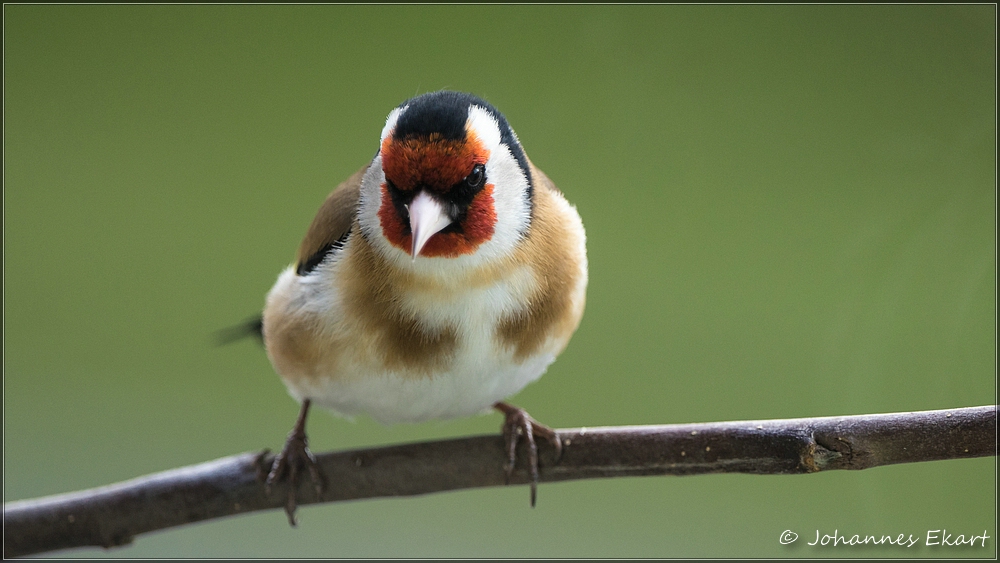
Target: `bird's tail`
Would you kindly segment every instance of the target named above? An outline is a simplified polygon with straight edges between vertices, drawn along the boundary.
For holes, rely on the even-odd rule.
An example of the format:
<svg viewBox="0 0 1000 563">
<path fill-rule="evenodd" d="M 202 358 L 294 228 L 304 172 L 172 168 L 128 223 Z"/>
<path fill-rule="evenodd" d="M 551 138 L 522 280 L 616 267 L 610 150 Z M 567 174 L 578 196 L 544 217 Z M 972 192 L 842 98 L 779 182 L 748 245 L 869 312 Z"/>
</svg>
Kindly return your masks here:
<svg viewBox="0 0 1000 563">
<path fill-rule="evenodd" d="M 249 337 L 254 337 L 263 345 L 263 338 L 262 327 L 263 325 L 262 316 L 258 315 L 233 326 L 218 330 L 215 334 L 215 341 L 217 345 L 226 345 L 243 339 Z"/>
</svg>

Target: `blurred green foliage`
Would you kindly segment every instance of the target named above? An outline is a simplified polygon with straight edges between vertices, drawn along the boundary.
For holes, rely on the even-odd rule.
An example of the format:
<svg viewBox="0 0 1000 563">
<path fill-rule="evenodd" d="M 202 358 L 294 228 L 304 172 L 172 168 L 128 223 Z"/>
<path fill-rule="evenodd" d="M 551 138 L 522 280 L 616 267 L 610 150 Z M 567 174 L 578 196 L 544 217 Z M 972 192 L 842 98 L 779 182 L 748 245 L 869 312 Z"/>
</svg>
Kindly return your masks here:
<svg viewBox="0 0 1000 563">
<path fill-rule="evenodd" d="M 81 489 L 247 450 L 280 446 L 297 410 L 254 341 L 214 348 L 212 333 L 256 313 L 329 189 L 372 158 L 387 111 L 411 95 L 447 87 L 484 96 L 506 114 L 530 156 L 576 204 L 587 227 L 591 277 L 586 315 L 574 340 L 546 376 L 513 399 L 544 423 L 562 427 L 842 415 L 983 405 L 996 402 L 996 5 L 636 6 L 4 5 L 3 355 L 4 359 L 4 501 Z M 277 511 L 142 536 L 129 549 L 71 551 L 72 556 L 155 557 L 996 557 L 996 461 L 987 457 L 784 478 L 738 475 L 627 479 L 542 485 L 537 509 L 529 510 L 527 488 L 504 488 L 303 508 L 295 531 Z M 319 451 L 499 431 L 499 416 L 386 428 L 363 418 L 352 424 L 316 411 L 309 422 L 313 448 Z M 815 533 L 923 534 L 935 529 L 990 535 L 986 548 L 808 547 Z M 786 528 L 802 536 L 789 547 L 777 541 Z"/>
</svg>

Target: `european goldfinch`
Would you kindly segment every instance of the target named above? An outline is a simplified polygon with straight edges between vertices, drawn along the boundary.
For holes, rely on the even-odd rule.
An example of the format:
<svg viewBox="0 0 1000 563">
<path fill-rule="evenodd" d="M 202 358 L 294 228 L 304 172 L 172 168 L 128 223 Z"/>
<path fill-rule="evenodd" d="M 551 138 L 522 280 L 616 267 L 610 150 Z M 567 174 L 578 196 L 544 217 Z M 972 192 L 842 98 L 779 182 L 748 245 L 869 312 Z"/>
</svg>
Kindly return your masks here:
<svg viewBox="0 0 1000 563">
<path fill-rule="evenodd" d="M 323 479 L 308 448 L 304 427 L 309 407 L 314 403 L 347 417 L 364 413 L 383 423 L 412 422 L 468 416 L 494 408 L 505 415 L 503 430 L 507 446 L 507 475 L 513 471 L 517 441 L 521 435 L 530 448 L 531 502 L 534 506 L 539 471 L 534 435 L 544 436 L 561 452 L 561 442 L 554 431 L 533 421 L 523 410 L 502 401 L 540 377 L 568 343 L 583 315 L 587 277 L 585 232 L 579 215 L 545 174 L 531 163 L 504 116 L 488 102 L 469 94 L 441 90 L 410 99 L 389 112 L 374 159 L 333 190 L 321 206 L 298 250 L 296 262 L 282 272 L 267 296 L 261 329 L 268 357 L 293 397 L 302 403 L 298 419 L 267 477 L 268 487 L 287 474 L 292 481 L 304 463 L 319 491 Z M 294 526 L 294 482 L 285 508 Z"/>
</svg>

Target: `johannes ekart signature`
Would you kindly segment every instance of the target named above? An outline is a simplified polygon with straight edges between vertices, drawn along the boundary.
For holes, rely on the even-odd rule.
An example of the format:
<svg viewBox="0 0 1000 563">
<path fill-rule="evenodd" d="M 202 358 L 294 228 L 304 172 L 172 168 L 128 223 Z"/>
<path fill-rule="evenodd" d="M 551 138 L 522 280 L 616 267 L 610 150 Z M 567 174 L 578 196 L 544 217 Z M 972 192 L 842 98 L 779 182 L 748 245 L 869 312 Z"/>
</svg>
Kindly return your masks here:
<svg viewBox="0 0 1000 563">
<path fill-rule="evenodd" d="M 955 547 L 961 546 L 978 547 L 986 547 L 987 543 L 991 538 L 985 530 L 980 534 L 956 533 L 945 529 L 927 530 L 925 534 L 913 534 L 907 533 L 891 534 L 841 534 L 838 529 L 830 533 L 824 533 L 817 529 L 814 537 L 806 538 L 805 545 L 827 547 L 850 546 L 894 546 L 908 548 L 916 546 L 932 546 Z M 786 545 L 794 543 L 799 539 L 799 535 L 791 530 L 786 530 L 779 536 L 779 543 Z"/>
</svg>

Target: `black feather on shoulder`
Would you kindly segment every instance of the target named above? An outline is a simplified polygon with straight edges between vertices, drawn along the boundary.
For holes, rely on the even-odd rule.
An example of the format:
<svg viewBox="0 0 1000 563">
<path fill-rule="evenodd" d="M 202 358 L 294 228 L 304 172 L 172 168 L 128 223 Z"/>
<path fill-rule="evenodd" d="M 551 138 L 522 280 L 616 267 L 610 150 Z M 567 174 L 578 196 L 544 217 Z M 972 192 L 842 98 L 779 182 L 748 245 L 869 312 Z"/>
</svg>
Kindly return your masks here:
<svg viewBox="0 0 1000 563">
<path fill-rule="evenodd" d="M 296 269 L 296 274 L 300 276 L 308 275 L 311 272 L 330 254 L 343 249 L 351 232 L 348 231 L 335 241 L 328 243 L 314 253 L 306 260 L 297 264 Z"/>
</svg>

